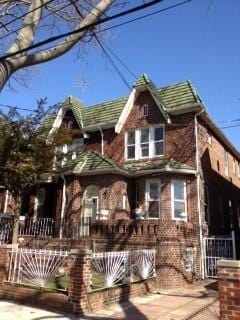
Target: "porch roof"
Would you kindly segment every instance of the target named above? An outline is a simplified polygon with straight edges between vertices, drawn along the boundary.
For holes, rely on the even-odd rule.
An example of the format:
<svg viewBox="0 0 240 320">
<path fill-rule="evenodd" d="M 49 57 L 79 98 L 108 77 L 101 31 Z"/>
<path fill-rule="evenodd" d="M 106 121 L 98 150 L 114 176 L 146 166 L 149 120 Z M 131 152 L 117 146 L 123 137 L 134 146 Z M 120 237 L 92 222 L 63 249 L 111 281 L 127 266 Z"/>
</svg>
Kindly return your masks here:
<svg viewBox="0 0 240 320">
<path fill-rule="evenodd" d="M 75 174 L 98 174 L 103 173 L 114 172 L 124 174 L 128 174 L 128 172 L 122 168 L 121 168 L 112 160 L 95 151 L 89 151 L 81 154 L 75 159 L 67 162 L 67 164 L 62 168 L 66 172 L 71 172 Z"/>
</svg>

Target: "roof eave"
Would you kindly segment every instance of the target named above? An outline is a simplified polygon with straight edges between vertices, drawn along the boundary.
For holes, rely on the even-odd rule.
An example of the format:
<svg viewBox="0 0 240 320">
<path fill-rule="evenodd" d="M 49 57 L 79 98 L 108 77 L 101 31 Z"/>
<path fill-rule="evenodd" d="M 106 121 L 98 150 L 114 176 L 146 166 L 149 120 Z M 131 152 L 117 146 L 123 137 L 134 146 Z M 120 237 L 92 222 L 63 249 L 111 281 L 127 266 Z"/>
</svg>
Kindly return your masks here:
<svg viewBox="0 0 240 320">
<path fill-rule="evenodd" d="M 192 175 L 196 175 L 196 170 L 194 169 L 183 169 L 167 168 L 163 168 L 161 169 L 157 169 L 145 170 L 137 171 L 131 174 L 133 176 L 140 176 L 149 174 L 160 173 L 168 173 L 183 174 Z"/>
<path fill-rule="evenodd" d="M 180 115 L 185 113 L 194 112 L 198 112 L 202 110 L 205 110 L 205 107 L 201 104 L 203 103 L 197 102 L 199 103 L 193 103 L 181 105 L 174 108 L 169 109 L 168 112 L 171 115 Z"/>
</svg>

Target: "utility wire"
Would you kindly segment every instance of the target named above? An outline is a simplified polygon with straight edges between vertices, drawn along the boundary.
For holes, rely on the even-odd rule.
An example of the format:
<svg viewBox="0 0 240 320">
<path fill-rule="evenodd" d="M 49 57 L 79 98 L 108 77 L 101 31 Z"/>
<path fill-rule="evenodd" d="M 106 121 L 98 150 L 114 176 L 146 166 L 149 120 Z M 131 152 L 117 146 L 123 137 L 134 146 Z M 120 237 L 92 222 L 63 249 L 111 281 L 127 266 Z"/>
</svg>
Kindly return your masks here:
<svg viewBox="0 0 240 320">
<path fill-rule="evenodd" d="M 16 33 L 21 30 L 29 26 L 31 26 L 31 24 L 37 22 L 37 20 L 32 21 L 34 22 L 24 25 L 26 26 L 20 27 L 17 29 L 13 30 L 10 32 L 6 34 L 1 37 L 0 36 L 0 40 L 1 40 L 8 37 L 13 34 Z M 54 10 L 54 12 L 51 12 L 47 14 L 41 18 L 41 22 L 44 18 L 45 19 L 50 16 L 53 15 L 59 11 L 60 11 L 72 5 L 72 3 L 69 3 L 60 8 Z M 26 15 L 30 13 L 35 10 L 40 8 L 44 6 L 43 5 L 41 6 L 40 6 L 34 10 L 29 11 Z M 72 2 L 76 2 L 80 0 L 72 0 Z M 53 1 L 55 0 L 51 0 Z"/>
<path fill-rule="evenodd" d="M 131 86 L 126 79 L 117 66 L 114 62 L 113 60 L 108 53 L 105 47 L 98 37 L 94 31 L 92 31 L 92 35 L 95 39 L 105 55 L 109 61 L 120 78 L 127 87 L 130 91 L 131 90 Z M 74 4 L 75 9 L 80 17 L 81 18 L 83 18 L 82 14 L 79 9 L 76 3 L 75 6 Z M 124 64 L 125 68 L 126 66 L 128 71 L 130 69 Z M 134 76 L 134 79 L 138 78 Z M 121 61 L 120 57 L 119 60 Z"/>
<path fill-rule="evenodd" d="M 97 34 L 111 30 L 128 24 L 145 18 L 149 17 L 153 15 L 167 11 L 175 8 L 186 4 L 187 3 L 193 1 L 191 0 L 187 0 L 171 6 L 158 10 L 148 14 L 144 15 L 141 16 L 124 22 L 107 28 L 100 30 L 94 32 Z M 45 50 L 49 50 L 53 48 L 58 48 L 56 47 L 61 46 L 61 42 L 60 44 L 47 47 Z M 67 40 L 69 41 L 65 41 L 65 43 L 71 42 L 73 40 Z M 3 57 L 0 57 L 0 62 L 2 58 L 3 59 L 4 59 L 4 55 Z M 37 51 L 33 53 L 37 53 L 42 51 Z"/>
<path fill-rule="evenodd" d="M 44 4 L 42 4 L 39 6 L 19 16 L 18 16 L 15 18 L 6 23 L 2 26 L 1 25 L 0 29 L 5 28 L 7 28 L 5 27 L 17 21 L 18 20 L 23 18 L 28 15 L 28 14 L 33 12 L 39 9 L 40 9 L 45 6 L 54 1 L 56 0 L 50 0 Z M 15 30 L 14 32 L 16 32 Z"/>
<path fill-rule="evenodd" d="M 101 42 L 98 38 L 98 37 L 95 36 L 95 38 L 97 42 L 106 56 L 107 58 L 110 62 L 117 73 L 123 82 L 127 87 L 130 91 L 131 90 L 131 86 L 125 78 L 114 62 L 110 55 L 108 53 L 105 48 Z"/>
<path fill-rule="evenodd" d="M 42 46 L 51 42 L 56 41 L 65 37 L 80 33 L 80 32 L 88 30 L 96 26 L 115 19 L 128 15 L 132 13 L 140 11 L 147 8 L 155 5 L 165 0 L 153 0 L 150 2 L 146 3 L 142 5 L 136 6 L 130 9 L 121 12 L 116 14 L 99 20 L 90 24 L 84 26 L 75 30 L 61 34 L 57 36 L 54 36 L 27 47 L 12 53 L 10 53 L 0 57 L 0 61 L 2 61 L 6 60 L 6 59 L 35 48 Z M 187 0 L 183 3 L 187 3 L 193 0 Z"/>
</svg>

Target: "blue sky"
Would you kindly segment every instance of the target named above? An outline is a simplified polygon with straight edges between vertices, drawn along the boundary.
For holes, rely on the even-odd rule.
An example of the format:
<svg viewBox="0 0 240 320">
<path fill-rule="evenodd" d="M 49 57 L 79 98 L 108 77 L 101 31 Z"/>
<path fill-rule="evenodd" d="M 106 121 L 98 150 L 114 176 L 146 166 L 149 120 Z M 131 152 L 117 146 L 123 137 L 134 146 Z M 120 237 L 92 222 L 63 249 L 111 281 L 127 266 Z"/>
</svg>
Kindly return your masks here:
<svg viewBox="0 0 240 320">
<path fill-rule="evenodd" d="M 207 108 L 209 113 L 215 122 L 240 119 L 240 0 L 194 0 L 188 4 L 125 26 L 115 29 L 104 35 L 106 43 L 128 66 L 137 76 L 146 72 L 158 87 L 188 79 L 192 82 Z M 86 54 L 77 59 L 75 50 L 56 60 L 37 67 L 38 76 L 28 83 L 30 88 L 26 89 L 15 85 L 16 92 L 10 91 L 6 86 L 0 95 L 0 103 L 33 108 L 37 98 L 48 97 L 49 104 L 53 104 L 63 100 L 67 96 L 72 95 L 82 100 L 88 105 L 128 95 L 129 90 L 115 72 L 100 50 L 95 47 L 91 47 Z M 240 150 L 240 126 L 223 130 L 233 144 Z M 160 9 L 177 2 L 166 0 L 161 4 L 145 11 L 145 13 Z M 128 82 L 132 85 L 135 80 L 126 70 L 119 66 Z M 219 122 L 220 127 L 236 124 L 240 122 Z M 84 87 L 78 84 L 83 80 L 87 83 Z M 133 6 L 140 2 L 132 1 Z M 121 20 L 110 23 L 116 24 Z"/>
</svg>

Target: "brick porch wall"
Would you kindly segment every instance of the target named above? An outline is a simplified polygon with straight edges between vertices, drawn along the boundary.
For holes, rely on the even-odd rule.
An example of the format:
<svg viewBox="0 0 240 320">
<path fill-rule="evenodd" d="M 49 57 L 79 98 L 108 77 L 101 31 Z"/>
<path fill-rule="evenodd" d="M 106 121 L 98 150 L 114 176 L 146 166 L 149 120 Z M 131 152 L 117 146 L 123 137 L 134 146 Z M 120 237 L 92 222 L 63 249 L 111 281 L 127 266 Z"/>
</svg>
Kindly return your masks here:
<svg viewBox="0 0 240 320">
<path fill-rule="evenodd" d="M 218 285 L 220 304 L 220 320 L 240 320 L 240 261 L 230 260 L 219 260 L 217 264 L 218 270 Z"/>
</svg>

